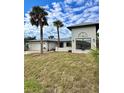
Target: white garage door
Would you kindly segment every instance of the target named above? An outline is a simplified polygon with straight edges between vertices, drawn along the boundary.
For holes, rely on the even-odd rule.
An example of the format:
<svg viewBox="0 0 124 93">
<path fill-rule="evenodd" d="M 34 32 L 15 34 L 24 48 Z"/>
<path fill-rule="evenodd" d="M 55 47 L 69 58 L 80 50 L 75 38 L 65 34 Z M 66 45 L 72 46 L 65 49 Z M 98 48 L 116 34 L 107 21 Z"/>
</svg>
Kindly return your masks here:
<svg viewBox="0 0 124 93">
<path fill-rule="evenodd" d="M 36 50 L 34 51 L 40 50 L 40 43 L 30 43 L 29 46 L 29 50 L 33 51 Z"/>
</svg>

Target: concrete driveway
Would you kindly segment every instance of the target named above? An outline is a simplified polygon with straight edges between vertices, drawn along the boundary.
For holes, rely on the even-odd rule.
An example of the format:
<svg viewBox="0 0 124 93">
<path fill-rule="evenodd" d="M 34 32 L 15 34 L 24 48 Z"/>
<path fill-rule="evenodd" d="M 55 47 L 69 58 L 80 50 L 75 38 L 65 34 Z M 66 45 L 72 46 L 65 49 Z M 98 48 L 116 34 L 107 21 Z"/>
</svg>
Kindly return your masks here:
<svg viewBox="0 0 124 93">
<path fill-rule="evenodd" d="M 29 54 L 36 53 L 40 53 L 40 51 L 24 51 L 24 54 Z"/>
</svg>

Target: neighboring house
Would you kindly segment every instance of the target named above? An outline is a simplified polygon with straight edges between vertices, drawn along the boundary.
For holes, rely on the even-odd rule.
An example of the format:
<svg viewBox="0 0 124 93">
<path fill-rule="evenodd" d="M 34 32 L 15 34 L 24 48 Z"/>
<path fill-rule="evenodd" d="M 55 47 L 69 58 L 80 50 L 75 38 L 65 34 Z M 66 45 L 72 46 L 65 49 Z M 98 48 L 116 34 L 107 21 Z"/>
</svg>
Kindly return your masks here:
<svg viewBox="0 0 124 93">
<path fill-rule="evenodd" d="M 54 38 L 52 39 L 44 39 L 43 42 L 43 51 L 66 51 L 71 50 L 71 38 L 66 38 L 60 39 L 61 43 L 60 41 L 60 48 L 57 48 L 57 42 L 58 40 Z M 30 40 L 29 43 L 29 51 L 40 51 L 40 40 Z"/>
<path fill-rule="evenodd" d="M 85 53 L 89 52 L 90 49 L 95 49 L 97 46 L 97 42 L 98 40 L 96 38 L 96 34 L 99 28 L 99 23 L 84 23 L 80 24 L 68 27 L 68 29 L 70 29 L 72 33 L 72 37 L 71 35 L 72 38 L 64 38 L 60 39 L 60 45 L 59 49 L 57 46 L 57 42 L 58 40 L 54 38 L 44 39 L 43 46 L 44 51 L 49 51 L 53 50 L 58 51 L 72 51 L 72 53 Z M 33 51 L 36 50 L 36 51 L 40 51 L 40 40 L 30 40 L 29 43 L 29 50 Z"/>
<path fill-rule="evenodd" d="M 96 47 L 96 33 L 99 28 L 99 23 L 83 23 L 81 24 L 80 24 L 68 27 L 68 30 L 69 28 L 72 32 L 72 53 L 84 53 L 87 52 L 85 53 L 89 52 L 90 49 L 95 49 Z"/>
</svg>

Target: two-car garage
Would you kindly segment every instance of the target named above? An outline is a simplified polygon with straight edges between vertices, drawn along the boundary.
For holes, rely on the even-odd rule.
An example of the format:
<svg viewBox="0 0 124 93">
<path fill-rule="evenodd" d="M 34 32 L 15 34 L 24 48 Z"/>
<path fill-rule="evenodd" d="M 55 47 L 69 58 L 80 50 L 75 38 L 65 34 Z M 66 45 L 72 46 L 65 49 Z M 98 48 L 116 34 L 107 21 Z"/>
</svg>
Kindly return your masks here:
<svg viewBox="0 0 124 93">
<path fill-rule="evenodd" d="M 32 51 L 39 51 L 40 49 L 40 43 L 38 42 L 33 42 L 29 44 L 29 50 Z"/>
<path fill-rule="evenodd" d="M 29 46 L 29 51 L 40 51 L 41 47 L 40 42 L 40 40 L 30 40 L 28 44 Z M 57 45 L 57 43 L 53 41 L 54 42 L 49 41 L 48 43 L 48 41 L 44 41 L 43 44 L 43 51 L 46 51 L 55 50 L 55 49 Z"/>
</svg>

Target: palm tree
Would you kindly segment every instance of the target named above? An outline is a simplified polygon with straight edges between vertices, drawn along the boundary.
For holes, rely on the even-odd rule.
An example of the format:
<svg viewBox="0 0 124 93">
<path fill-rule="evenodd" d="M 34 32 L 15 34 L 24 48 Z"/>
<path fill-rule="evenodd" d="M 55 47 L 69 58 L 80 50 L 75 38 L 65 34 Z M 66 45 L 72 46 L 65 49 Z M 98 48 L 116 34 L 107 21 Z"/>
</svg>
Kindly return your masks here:
<svg viewBox="0 0 124 93">
<path fill-rule="evenodd" d="M 40 26 L 40 35 L 41 43 L 40 41 L 41 45 L 41 55 L 43 52 L 43 27 L 44 25 L 48 25 L 46 17 L 48 14 L 45 10 L 45 9 L 39 6 L 35 6 L 31 9 L 33 10 L 29 13 L 31 18 L 30 19 L 31 24 L 37 26 L 37 27 Z"/>
<path fill-rule="evenodd" d="M 57 28 L 58 40 L 58 47 L 60 47 L 60 37 L 59 32 L 59 28 L 64 26 L 62 22 L 59 20 L 57 20 L 53 22 L 54 26 L 58 27 Z"/>
</svg>

